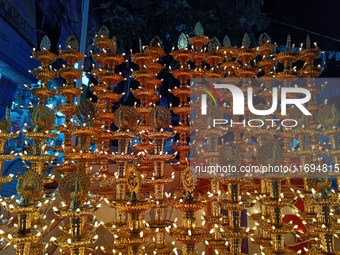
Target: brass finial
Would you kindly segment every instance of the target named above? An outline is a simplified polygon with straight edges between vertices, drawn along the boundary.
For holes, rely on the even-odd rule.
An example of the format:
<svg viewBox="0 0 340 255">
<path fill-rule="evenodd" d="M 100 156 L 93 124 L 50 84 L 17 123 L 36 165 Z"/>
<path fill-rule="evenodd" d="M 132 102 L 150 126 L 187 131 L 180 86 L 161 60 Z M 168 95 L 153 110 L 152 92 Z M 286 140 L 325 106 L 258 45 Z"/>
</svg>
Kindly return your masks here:
<svg viewBox="0 0 340 255">
<path fill-rule="evenodd" d="M 107 27 L 106 26 L 102 26 L 99 30 L 98 35 L 99 38 L 108 38 L 109 36 L 109 31 Z"/>
<path fill-rule="evenodd" d="M 199 22 L 197 22 L 194 29 L 194 32 L 196 36 L 203 36 L 204 34 L 204 29 L 201 23 Z"/>
<path fill-rule="evenodd" d="M 185 34 L 183 33 L 182 32 L 178 40 L 178 49 L 184 49 L 188 48 L 189 41 L 188 40 Z"/>
<path fill-rule="evenodd" d="M 45 35 L 42 39 L 40 45 L 40 50 L 43 51 L 49 51 L 51 47 L 51 43 L 47 35 Z"/>
<path fill-rule="evenodd" d="M 79 42 L 77 38 L 73 35 L 72 35 L 68 37 L 66 41 L 66 47 L 69 49 L 78 51 L 79 49 Z"/>
</svg>

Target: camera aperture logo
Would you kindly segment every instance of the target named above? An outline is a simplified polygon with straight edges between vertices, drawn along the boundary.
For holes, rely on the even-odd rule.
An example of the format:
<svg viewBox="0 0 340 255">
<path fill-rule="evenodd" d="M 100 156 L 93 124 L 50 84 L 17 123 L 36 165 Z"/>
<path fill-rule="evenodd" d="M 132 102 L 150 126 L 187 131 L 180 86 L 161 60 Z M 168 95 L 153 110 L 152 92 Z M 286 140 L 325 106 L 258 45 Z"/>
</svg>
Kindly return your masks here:
<svg viewBox="0 0 340 255">
<path fill-rule="evenodd" d="M 311 116 L 311 114 L 303 104 L 308 103 L 311 98 L 311 94 L 308 89 L 300 87 L 281 87 L 280 92 L 281 95 L 279 99 L 278 87 L 273 87 L 271 92 L 272 98 L 271 108 L 267 109 L 256 109 L 253 100 L 254 93 L 253 92 L 253 88 L 249 86 L 247 89 L 247 104 L 249 112 L 254 115 L 263 116 L 267 116 L 275 113 L 278 107 L 280 98 L 280 106 L 281 110 L 280 114 L 283 116 L 287 116 L 287 106 L 292 105 L 298 108 L 305 116 Z M 212 127 L 216 127 L 218 125 L 224 125 L 228 124 L 232 127 L 234 125 L 241 125 L 253 128 L 260 128 L 264 126 L 268 126 L 274 127 L 275 123 L 279 122 L 281 126 L 288 128 L 296 127 L 299 123 L 294 119 L 273 119 L 275 118 L 267 119 L 245 119 L 236 122 L 231 119 L 218 119 L 214 118 L 212 121 Z M 233 115 L 245 115 L 245 97 L 243 91 L 238 86 L 231 84 L 215 84 L 214 82 L 213 87 L 216 89 L 228 89 L 232 96 Z M 201 94 L 201 115 L 207 115 L 207 94 Z M 289 96 L 295 94 L 296 98 Z M 301 98 L 297 96 L 303 95 L 305 96 Z"/>
</svg>

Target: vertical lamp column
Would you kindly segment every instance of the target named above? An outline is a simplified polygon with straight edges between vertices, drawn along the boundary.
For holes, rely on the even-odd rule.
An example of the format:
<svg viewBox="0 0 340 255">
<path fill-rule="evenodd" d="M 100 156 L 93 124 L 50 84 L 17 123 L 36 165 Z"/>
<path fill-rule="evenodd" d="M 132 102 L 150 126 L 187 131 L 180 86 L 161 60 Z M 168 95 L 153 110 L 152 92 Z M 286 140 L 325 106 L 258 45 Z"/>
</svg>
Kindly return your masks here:
<svg viewBox="0 0 340 255">
<path fill-rule="evenodd" d="M 69 224 L 63 228 L 64 234 L 60 236 L 51 238 L 51 241 L 61 248 L 63 254 L 78 255 L 88 255 L 93 254 L 94 250 L 95 249 L 88 247 L 97 240 L 98 236 L 95 234 L 95 230 L 99 225 L 96 223 L 93 225 L 86 222 L 89 215 L 93 215 L 98 208 L 98 206 L 94 206 L 87 202 L 91 185 L 89 177 L 85 174 L 83 170 L 79 169 L 78 171 L 74 171 L 64 176 L 59 185 L 59 193 L 63 201 L 62 206 L 58 208 L 53 206 L 53 210 L 56 215 L 60 217 L 65 217 L 69 219 Z"/>
<path fill-rule="evenodd" d="M 126 174 L 126 178 L 127 186 L 130 192 L 130 199 L 128 202 L 124 201 L 116 201 L 116 206 L 122 211 L 128 214 L 128 222 L 126 231 L 122 231 L 117 234 L 118 236 L 117 238 L 119 243 L 123 244 L 127 249 L 127 255 L 132 255 L 144 253 L 144 249 L 143 245 L 147 243 L 151 239 L 153 235 L 153 231 L 146 226 L 142 213 L 150 207 L 150 199 L 146 198 L 138 199 L 138 190 L 142 181 L 140 173 L 133 167 L 131 165 L 127 170 Z"/>
<path fill-rule="evenodd" d="M 189 61 L 193 58 L 193 52 L 190 50 L 188 50 L 188 46 L 189 42 L 186 36 L 182 33 L 178 40 L 178 50 L 174 51 L 171 53 L 175 60 L 179 61 L 180 68 L 172 71 L 172 75 L 179 80 L 179 85 L 168 91 L 176 97 L 178 97 L 180 101 L 178 106 L 174 106 L 170 105 L 170 109 L 174 114 L 179 115 L 180 119 L 179 125 L 172 128 L 175 133 L 179 135 L 179 142 L 172 146 L 173 150 L 179 153 L 179 160 L 178 164 L 173 164 L 173 168 L 177 171 L 179 171 L 181 176 L 179 186 L 175 193 L 181 197 L 185 192 L 183 188 L 182 181 L 184 178 L 183 173 L 187 168 L 189 164 L 187 158 L 190 147 L 187 142 L 188 134 L 190 133 L 190 129 L 188 117 L 190 114 L 190 105 L 188 99 L 190 96 L 190 86 L 187 85 L 188 80 L 194 75 L 194 70 L 191 70 L 187 63 Z"/>
<path fill-rule="evenodd" d="M 151 178 L 147 178 L 148 183 L 154 186 L 153 205 L 155 215 L 154 219 L 148 222 L 151 228 L 155 230 L 155 242 L 147 247 L 148 254 L 173 254 L 173 245 L 165 242 L 165 229 L 170 227 L 172 222 L 165 219 L 165 209 L 169 206 L 167 200 L 164 195 L 165 195 L 164 186 L 173 181 L 174 175 L 170 176 L 164 176 L 164 162 L 169 160 L 175 157 L 175 155 L 164 153 L 164 141 L 174 133 L 163 130 L 169 126 L 171 121 L 171 114 L 169 110 L 162 106 L 155 106 L 151 112 L 150 119 L 151 117 L 150 124 L 154 127 L 154 131 L 149 133 L 148 137 L 153 139 L 154 149 L 153 154 L 148 154 L 144 155 L 145 160 L 154 162 L 154 170 Z"/>
<path fill-rule="evenodd" d="M 203 218 L 209 225 L 207 226 L 211 228 L 210 235 L 205 242 L 206 246 L 211 249 L 215 253 L 222 254 L 226 254 L 228 245 L 228 241 L 226 237 L 222 226 L 228 224 L 228 218 L 224 215 L 222 213 L 220 202 L 220 197 L 222 193 L 222 186 L 226 179 L 226 173 L 212 172 L 214 173 L 200 173 L 201 177 L 210 179 L 210 192 L 208 192 L 208 209 L 210 204 L 210 211 L 208 211 L 208 215 L 204 215 Z M 196 158 L 200 158 L 200 154 L 205 161 L 206 161 L 207 167 L 212 166 L 225 166 L 231 163 L 231 159 L 230 155 L 225 155 L 227 145 L 224 145 L 224 140 L 220 139 L 222 145 L 219 145 L 219 138 L 226 132 L 218 127 L 206 127 L 200 129 L 207 142 L 207 145 L 201 147 L 197 154 Z M 212 123 L 212 119 L 222 119 L 223 117 L 219 107 L 209 105 L 208 111 L 206 116 L 196 116 L 194 123 L 201 121 L 207 125 L 206 123 Z M 226 164 L 225 160 L 229 160 L 230 161 Z M 199 140 L 197 138 L 195 134 L 195 140 Z M 191 140 L 194 140 L 193 136 Z"/>
<path fill-rule="evenodd" d="M 115 161 L 117 165 L 117 169 L 115 173 L 115 177 L 112 181 L 115 186 L 115 196 L 111 202 L 108 198 L 104 199 L 109 206 L 115 208 L 115 221 L 104 224 L 105 228 L 112 232 L 115 238 L 114 244 L 108 247 L 103 247 L 102 250 L 107 254 L 123 252 L 128 252 L 125 243 L 121 243 L 118 237 L 128 226 L 128 222 L 126 212 L 119 207 L 118 204 L 125 204 L 129 202 L 126 197 L 127 193 L 126 173 L 129 162 L 136 161 L 137 155 L 129 153 L 128 149 L 129 149 L 130 140 L 135 137 L 133 130 L 137 124 L 137 115 L 133 107 L 126 106 L 122 106 L 114 112 L 114 123 L 118 129 L 118 130 L 112 133 L 112 138 L 118 142 L 118 148 L 117 152 L 107 155 L 108 159 Z"/>
<path fill-rule="evenodd" d="M 284 237 L 285 235 L 294 231 L 294 226 L 290 223 L 284 223 L 282 220 L 282 208 L 289 205 L 293 203 L 293 199 L 288 197 L 284 197 L 281 188 L 282 183 L 283 179 L 271 178 L 270 181 L 271 188 L 270 189 L 270 197 L 262 198 L 261 202 L 265 207 L 270 208 L 271 221 L 267 228 L 262 228 L 262 230 L 270 233 L 272 237 L 272 247 L 268 248 L 264 248 L 260 251 L 266 254 L 295 254 L 295 251 L 286 248 L 284 242 Z"/>
<path fill-rule="evenodd" d="M 224 179 L 224 183 L 228 185 L 228 189 L 227 193 L 222 195 L 220 202 L 220 205 L 223 210 L 228 210 L 229 223 L 227 227 L 224 227 L 224 231 L 228 237 L 230 249 L 230 254 L 237 255 L 243 254 L 241 248 L 242 250 L 242 239 L 249 236 L 253 234 L 253 230 L 241 226 L 241 212 L 252 206 L 252 204 L 247 201 L 242 200 L 246 196 L 241 197 L 240 186 L 248 182 L 248 179 L 238 178 L 228 178 Z"/>
<path fill-rule="evenodd" d="M 119 101 L 124 94 L 119 94 L 114 92 L 114 86 L 124 79 L 121 74 L 117 74 L 115 70 L 116 66 L 120 65 L 125 61 L 124 56 L 116 53 L 117 43 L 115 37 L 109 40 L 109 33 L 107 27 L 102 27 L 97 35 L 93 40 L 95 44 L 100 51 L 100 53 L 92 54 L 92 56 L 98 64 L 98 68 L 93 67 L 92 74 L 98 79 L 98 85 L 92 85 L 91 88 L 98 100 L 95 104 L 96 112 L 96 127 L 99 133 L 94 138 L 97 143 L 98 148 L 102 154 L 97 161 L 101 166 L 101 174 L 105 174 L 108 178 L 110 176 L 108 169 L 108 159 L 105 155 L 110 152 L 110 143 L 112 139 L 110 130 L 110 126 L 114 119 L 114 115 L 112 111 L 113 104 Z"/>
<path fill-rule="evenodd" d="M 62 105 L 56 107 L 56 109 L 65 115 L 65 122 L 61 125 L 56 127 L 58 131 L 64 134 L 64 141 L 62 146 L 64 155 L 63 164 L 59 166 L 55 167 L 55 170 L 65 175 L 69 173 L 77 170 L 77 168 L 69 154 L 73 152 L 77 149 L 74 145 L 72 139 L 72 135 L 73 129 L 75 125 L 75 121 L 74 117 L 76 113 L 77 109 L 76 107 L 77 103 L 74 103 L 75 98 L 81 94 L 82 90 L 74 86 L 74 81 L 82 76 L 82 71 L 77 69 L 74 67 L 75 63 L 80 61 L 84 56 L 78 51 L 79 47 L 79 42 L 74 36 L 70 36 L 66 41 L 66 50 L 59 49 L 59 53 L 61 58 L 67 61 L 67 65 L 63 65 L 63 67 L 58 70 L 59 77 L 60 76 L 66 80 L 66 82 L 62 87 L 58 87 L 57 90 L 59 94 L 65 97 Z"/>
<path fill-rule="evenodd" d="M 205 240 L 209 233 L 207 230 L 197 226 L 196 220 L 195 213 L 196 212 L 204 207 L 207 201 L 199 197 L 194 197 L 193 193 L 198 184 L 198 180 L 191 171 L 189 165 L 186 170 L 182 174 L 182 182 L 186 195 L 178 197 L 176 195 L 171 198 L 170 202 L 174 207 L 182 212 L 182 226 L 178 227 L 174 225 L 175 227 L 170 229 L 170 234 L 172 237 L 183 245 L 182 252 L 183 250 L 183 255 L 198 255 L 196 247 L 197 244 Z"/>
<path fill-rule="evenodd" d="M 57 245 L 66 253 L 84 255 L 89 254 L 94 251 L 89 245 L 96 241 L 97 237 L 94 232 L 99 225 L 86 222 L 88 217 L 93 214 L 98 208 L 88 201 L 88 193 L 91 186 L 88 175 L 90 170 L 90 164 L 95 162 L 96 154 L 91 152 L 90 147 L 91 137 L 95 134 L 92 122 L 95 111 L 93 104 L 89 101 L 85 100 L 79 104 L 73 102 L 76 96 L 80 95 L 81 89 L 74 87 L 74 80 L 80 78 L 83 70 L 79 70 L 74 67 L 75 63 L 80 61 L 85 56 L 78 51 L 79 47 L 78 41 L 74 36 L 70 36 L 66 42 L 67 50 L 59 50 L 61 59 L 62 57 L 68 63 L 58 70 L 59 75 L 66 80 L 66 84 L 57 89 L 59 93 L 65 96 L 66 101 L 64 105 L 57 108 L 66 115 L 65 125 L 59 129 L 65 134 L 64 147 L 65 161 L 63 166 L 57 168 L 57 171 L 63 172 L 64 175 L 59 184 L 59 190 L 62 200 L 62 205 L 58 208 L 54 207 L 54 212 L 57 216 L 69 218 L 70 223 L 61 229 L 66 233 L 56 238 L 52 236 L 51 240 Z M 77 143 L 73 145 L 71 138 L 74 137 Z M 66 161 L 71 159 L 74 165 Z M 77 116 L 77 122 L 73 121 Z"/>
<path fill-rule="evenodd" d="M 14 203 L 10 203 L 5 202 L 2 204 L 5 209 L 11 213 L 18 215 L 18 224 L 16 228 L 8 232 L 6 238 L 14 247 L 16 255 L 27 255 L 31 254 L 31 247 L 34 252 L 34 245 L 40 243 L 42 232 L 47 229 L 32 225 L 33 221 L 34 215 L 39 214 L 44 204 L 42 202 L 42 176 L 33 169 L 29 169 L 24 175 L 18 177 L 17 191 L 21 198 Z M 43 254 L 43 246 L 41 249 L 39 254 Z"/>
<path fill-rule="evenodd" d="M 164 67 L 158 62 L 160 58 L 164 56 L 164 51 L 162 47 L 161 41 L 157 36 L 151 40 L 150 46 L 142 46 L 140 41 L 140 52 L 131 55 L 131 60 L 135 63 L 139 65 L 139 70 L 133 70 L 132 77 L 140 83 L 140 86 L 136 89 L 130 91 L 140 102 L 139 106 L 135 101 L 136 112 L 141 117 L 138 126 L 136 126 L 135 131 L 136 135 L 140 137 L 140 142 L 133 145 L 133 148 L 136 153 L 149 154 L 153 152 L 154 146 L 148 136 L 150 132 L 153 132 L 154 128 L 150 122 L 150 113 L 153 109 L 156 103 L 160 100 L 160 96 L 157 89 L 162 85 L 162 80 L 158 79 L 157 75 Z M 154 171 L 154 162 L 147 160 L 144 157 L 140 157 L 137 162 L 137 170 L 146 176 L 150 173 Z M 144 194 L 145 198 L 151 196 L 152 188 L 149 182 L 145 180 L 139 192 Z"/>
<path fill-rule="evenodd" d="M 9 133 L 10 125 L 10 113 L 9 109 L 6 109 L 6 118 L 1 120 L 0 121 L 1 125 L 0 134 L 0 170 L 2 174 L 2 169 L 5 161 L 14 159 L 17 156 L 14 154 L 5 154 L 5 151 L 6 141 L 10 139 L 17 138 L 18 134 Z M 9 247 L 10 243 L 5 240 L 5 233 L 2 229 L 6 226 L 10 225 L 12 221 L 12 218 L 9 219 L 3 218 L 3 215 L 1 215 L 0 220 L 0 251 L 7 249 Z M 12 181 L 13 177 L 13 175 L 11 174 L 7 176 L 0 175 L 0 191 L 3 184 Z M 1 204 L 6 204 L 6 201 L 10 201 L 8 200 L 10 199 L 3 197 L 0 196 L 0 200 Z"/>
<path fill-rule="evenodd" d="M 56 60 L 56 55 L 50 52 L 50 43 L 48 37 L 45 36 L 40 45 L 41 51 L 33 51 L 32 55 L 37 61 L 41 62 L 41 67 L 33 69 L 32 73 L 36 78 L 41 80 L 41 87 L 32 89 L 32 94 L 39 99 L 39 103 L 36 108 L 32 111 L 32 121 L 35 127 L 26 127 L 29 129 L 23 131 L 26 137 L 33 140 L 29 151 L 25 151 L 21 156 L 22 160 L 31 162 L 32 165 L 23 177 L 19 175 L 17 189 L 18 193 L 21 197 L 16 204 L 7 204 L 9 211 L 18 214 L 19 223 L 17 228 L 17 232 L 9 232 L 8 238 L 15 246 L 16 254 L 29 254 L 40 255 L 44 253 L 48 247 L 43 244 L 42 240 L 42 236 L 53 220 L 49 223 L 44 221 L 45 215 L 41 215 L 43 209 L 53 202 L 55 198 L 48 198 L 43 189 L 43 185 L 51 181 L 49 176 L 43 176 L 45 171 L 44 164 L 54 159 L 56 155 L 47 155 L 47 151 L 45 151 L 45 140 L 53 138 L 57 135 L 51 133 L 55 120 L 54 111 L 46 106 L 45 107 L 46 99 L 54 95 L 54 92 L 46 88 L 47 82 L 55 77 L 55 73 L 51 71 L 48 65 Z"/>
</svg>

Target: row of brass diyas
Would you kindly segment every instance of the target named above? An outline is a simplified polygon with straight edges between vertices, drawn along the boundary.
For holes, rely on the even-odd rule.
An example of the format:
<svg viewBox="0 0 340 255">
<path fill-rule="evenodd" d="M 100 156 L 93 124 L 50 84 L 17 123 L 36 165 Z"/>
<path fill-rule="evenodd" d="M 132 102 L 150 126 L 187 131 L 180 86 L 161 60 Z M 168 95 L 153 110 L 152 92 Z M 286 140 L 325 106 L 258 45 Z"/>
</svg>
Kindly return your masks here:
<svg viewBox="0 0 340 255">
<path fill-rule="evenodd" d="M 283 191 L 282 184 L 286 179 L 279 179 L 274 176 L 269 177 L 261 182 L 261 186 L 267 182 L 272 187 L 266 190 L 268 191 L 262 190 L 262 197 L 259 199 L 261 212 L 257 215 L 251 216 L 257 223 L 259 231 L 258 235 L 254 236 L 254 242 L 261 245 L 261 252 L 265 254 L 275 254 L 279 253 L 290 254 L 295 254 L 295 252 L 284 247 L 284 236 L 285 234 L 294 232 L 294 228 L 292 224 L 282 223 L 282 209 L 286 206 L 294 203 L 296 198 L 291 197 L 290 190 Z M 294 137 L 292 134 L 288 135 L 284 132 L 291 132 L 287 130 L 280 131 L 276 130 L 267 130 L 268 134 L 270 134 L 269 139 L 267 138 L 261 142 L 261 146 L 258 150 L 258 154 L 257 156 L 258 160 L 262 165 L 267 163 L 264 159 L 266 154 L 265 150 L 267 147 L 271 148 L 275 148 L 275 141 L 272 136 L 276 135 L 282 138 L 283 142 L 283 150 L 288 151 L 290 150 L 290 139 Z M 284 164 L 290 163 L 291 158 L 291 154 L 284 152 L 282 155 L 282 159 L 278 158 L 278 164 L 283 159 Z M 283 131 L 283 135 L 279 133 Z M 272 162 L 270 163 L 274 164 L 276 163 Z M 256 216 L 262 216 L 259 218 Z"/>
<path fill-rule="evenodd" d="M 291 60 L 287 58 L 290 56 L 285 56 L 287 57 L 283 56 L 282 60 L 283 59 L 282 61 L 284 61 L 284 63 L 291 61 Z M 245 71 L 248 72 L 248 68 L 246 68 Z M 246 56 L 248 54 L 242 54 L 244 55 L 242 56 Z M 244 61 L 248 61 L 246 59 L 246 57 L 244 59 Z M 249 52 L 249 55 L 252 55 L 250 53 L 252 52 Z M 244 73 L 245 72 L 240 73 L 243 75 Z M 245 53 L 247 53 L 246 51 Z"/>
<path fill-rule="evenodd" d="M 292 78 L 301 77 L 314 77 L 319 75 L 322 70 L 320 66 L 314 67 L 313 62 L 321 52 L 317 47 L 313 48 L 307 45 L 305 50 L 296 52 L 291 50 L 290 39 L 288 35 L 287 44 L 287 51 L 275 54 L 273 52 L 276 46 L 270 43 L 270 38 L 267 34 L 263 34 L 260 39 L 260 44 L 258 48 L 250 48 L 250 38 L 246 34 L 243 40 L 242 47 L 239 49 L 230 45 L 230 39 L 224 42 L 225 46 L 210 47 L 209 52 L 198 52 L 188 49 L 188 45 L 189 41 L 192 43 L 192 48 L 196 49 L 195 43 L 201 44 L 201 42 L 188 40 L 183 33 L 179 39 L 183 42 L 188 42 L 181 44 L 180 50 L 171 53 L 176 60 L 180 61 L 181 66 L 184 67 L 189 60 L 192 60 L 197 64 L 195 72 L 200 70 L 205 77 L 213 77 L 215 78 L 222 77 L 227 73 L 229 77 L 234 74 L 238 77 L 245 78 L 253 78 L 262 70 L 256 67 L 256 61 L 254 66 L 249 65 L 250 61 L 255 61 L 256 56 L 262 56 L 263 58 L 258 64 L 264 71 L 266 77 Z M 306 62 L 305 66 L 298 73 L 293 69 L 292 64 L 299 60 Z M 276 73 L 274 65 L 276 61 L 284 65 L 284 71 Z M 201 68 L 203 60 L 211 65 L 216 67 L 209 70 Z M 174 71 L 175 74 L 179 72 L 190 74 L 194 74 L 192 70 L 184 70 L 179 69 Z M 210 43 L 214 40 L 219 43 L 217 39 L 213 38 Z M 241 66 L 237 61 L 238 59 L 241 63 Z M 221 74 L 217 74 L 220 70 Z M 224 58 L 228 61 L 223 61 Z"/>
<path fill-rule="evenodd" d="M 333 216 L 332 211 L 338 202 L 338 197 L 336 193 L 330 189 L 331 181 L 328 177 L 334 175 L 338 181 L 337 174 L 332 172 L 328 174 L 319 174 L 319 179 L 304 179 L 304 189 L 301 194 L 306 202 L 307 211 L 303 215 L 306 219 L 306 226 L 308 230 L 304 238 L 315 238 L 315 239 L 308 248 L 307 254 L 337 254 L 334 247 L 334 238 L 337 238 L 336 232 L 338 231 L 339 227 L 337 223 L 337 216 Z M 311 134 L 312 138 L 311 143 L 304 147 L 305 150 L 311 149 L 317 152 L 313 156 L 313 161 L 307 158 L 303 161 L 307 164 L 311 163 L 317 165 L 324 165 L 319 155 L 331 156 L 334 164 L 336 164 L 337 160 L 336 152 L 337 148 L 336 143 L 334 143 L 334 128 L 337 124 L 340 116 L 338 110 L 333 106 L 326 105 L 322 106 L 314 107 L 313 114 L 309 123 L 312 129 L 318 129 L 323 130 L 330 139 L 331 153 L 328 153 L 327 145 L 319 146 L 316 134 Z M 326 120 L 325 116 L 329 116 L 330 114 L 334 117 Z M 314 96 L 318 92 L 317 90 L 312 92 Z M 327 164 L 327 173 L 330 169 L 328 168 L 330 164 Z M 321 151 L 316 149 L 321 147 Z M 313 116 L 318 115 L 317 119 Z"/>
<path fill-rule="evenodd" d="M 284 146 L 284 164 L 291 164 L 292 153 L 294 153 L 294 156 L 299 158 L 300 164 L 303 165 L 312 163 L 317 164 L 320 162 L 316 161 L 310 161 L 311 156 L 316 160 L 318 152 L 314 149 L 316 145 L 317 138 L 315 137 L 316 125 L 313 119 L 308 119 L 307 122 L 299 123 L 299 127 L 294 129 L 284 130 L 282 134 L 277 134 L 283 138 L 285 142 L 287 141 Z M 306 200 L 306 196 L 310 196 L 309 192 L 307 191 L 304 199 L 305 203 L 305 207 L 306 213 L 304 213 L 305 218 L 307 222 L 305 223 L 308 229 L 309 216 L 315 217 L 314 212 L 316 211 L 312 210 L 309 204 L 308 206 L 310 200 Z M 298 137 L 300 146 L 300 148 L 298 151 L 294 151 L 294 149 L 291 149 L 288 141 L 294 137 Z M 317 115 L 317 113 L 320 108 L 320 106 L 314 104 L 313 101 L 308 104 L 307 108 L 311 111 L 313 116 Z M 303 237 L 308 239 L 316 237 L 316 235 L 312 233 L 312 227 L 309 227 L 308 234 Z M 306 136 L 312 136 L 312 145 L 305 145 L 304 141 Z M 312 91 L 312 101 L 319 91 L 317 88 Z M 315 246 L 317 242 L 312 240 L 311 242 L 311 246 Z M 313 83 L 310 85 L 314 88 Z M 290 114 L 294 112 L 292 110 Z M 291 118 L 294 118 L 292 114 Z M 289 132 L 291 134 L 286 134 Z M 311 197 L 312 201 L 314 199 Z M 313 252 L 315 252 L 313 247 Z"/>
</svg>

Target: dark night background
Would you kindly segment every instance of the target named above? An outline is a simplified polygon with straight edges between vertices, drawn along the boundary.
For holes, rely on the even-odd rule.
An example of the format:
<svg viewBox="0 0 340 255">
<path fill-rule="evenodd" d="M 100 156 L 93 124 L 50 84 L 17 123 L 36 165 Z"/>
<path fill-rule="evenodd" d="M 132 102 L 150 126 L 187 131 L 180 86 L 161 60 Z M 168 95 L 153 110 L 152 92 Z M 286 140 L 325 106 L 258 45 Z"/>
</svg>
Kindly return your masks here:
<svg viewBox="0 0 340 255">
<path fill-rule="evenodd" d="M 284 45 L 288 34 L 292 36 L 292 43 L 299 45 L 304 42 L 308 33 L 312 42 L 316 41 L 321 49 L 327 51 L 338 51 L 340 47 L 340 34 L 338 14 L 340 10 L 340 1 L 334 0 L 317 1 L 269 0 L 219 0 L 215 1 L 197 0 L 178 1 L 158 0 L 139 0 L 111 1 L 102 0 L 97 2 L 95 9 L 101 23 L 107 25 L 113 35 L 116 35 L 121 44 L 120 49 L 125 51 L 130 48 L 137 48 L 138 38 L 142 39 L 143 44 L 147 44 L 156 34 L 164 41 L 164 48 L 168 51 L 177 44 L 177 38 L 181 32 L 192 36 L 194 24 L 200 20 L 205 30 L 205 34 L 211 38 L 215 36 L 221 41 L 226 34 L 230 37 L 233 44 L 237 46 L 241 44 L 244 33 L 249 33 L 255 47 L 261 33 L 267 32 L 278 45 Z M 322 76 L 336 77 L 339 69 L 339 63 L 333 59 L 327 59 L 327 68 Z"/>
</svg>

